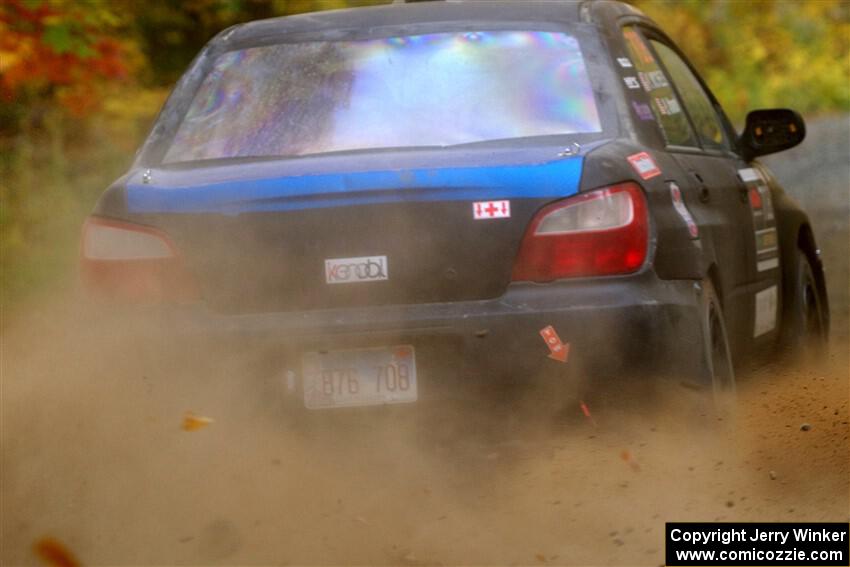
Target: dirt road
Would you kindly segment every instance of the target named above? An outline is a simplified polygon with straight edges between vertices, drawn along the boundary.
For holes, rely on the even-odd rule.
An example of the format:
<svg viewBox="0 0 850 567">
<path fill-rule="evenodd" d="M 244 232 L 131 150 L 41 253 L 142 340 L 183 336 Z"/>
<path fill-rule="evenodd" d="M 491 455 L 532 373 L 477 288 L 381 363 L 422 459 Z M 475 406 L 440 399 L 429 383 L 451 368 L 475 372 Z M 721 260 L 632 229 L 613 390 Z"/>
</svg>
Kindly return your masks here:
<svg viewBox="0 0 850 567">
<path fill-rule="evenodd" d="M 573 420 L 516 422 L 503 413 L 469 412 L 462 420 L 416 421 L 387 417 L 316 437 L 287 429 L 268 390 L 246 375 L 240 362 L 198 355 L 207 367 L 193 376 L 156 374 L 133 358 L 135 329 L 103 329 L 71 295 L 48 299 L 5 328 L 2 361 L 2 564 L 38 564 L 31 545 L 43 537 L 57 538 L 86 565 L 243 564 L 662 564 L 664 521 L 847 521 L 850 502 L 847 281 L 850 170 L 846 152 L 850 128 L 817 130 L 843 144 L 844 156 L 802 162 L 793 155 L 775 167 L 787 179 L 812 166 L 828 181 L 801 197 L 813 214 L 829 268 L 835 321 L 831 355 L 823 364 L 792 368 L 776 362 L 740 378 L 738 419 L 722 422 L 689 414 L 681 402 L 688 392 L 672 392 L 659 409 L 629 414 L 592 411 L 595 425 L 577 409 Z M 215 420 L 191 433 L 180 427 L 187 409 Z"/>
</svg>

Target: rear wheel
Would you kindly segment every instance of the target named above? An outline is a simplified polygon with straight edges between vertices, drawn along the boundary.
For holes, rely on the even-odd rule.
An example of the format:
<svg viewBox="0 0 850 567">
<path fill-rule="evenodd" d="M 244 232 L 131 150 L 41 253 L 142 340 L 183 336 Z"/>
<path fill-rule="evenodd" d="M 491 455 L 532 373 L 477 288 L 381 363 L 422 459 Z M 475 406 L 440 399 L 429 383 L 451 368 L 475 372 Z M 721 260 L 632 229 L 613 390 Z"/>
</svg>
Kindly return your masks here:
<svg viewBox="0 0 850 567">
<path fill-rule="evenodd" d="M 817 356 L 823 354 L 828 340 L 828 326 L 825 301 L 815 278 L 810 259 L 802 250 L 797 249 L 794 257 L 791 277 L 786 283 L 786 292 L 789 296 L 783 321 L 782 342 L 785 352 L 793 356 Z"/>
<path fill-rule="evenodd" d="M 723 311 L 719 298 L 711 281 L 706 279 L 702 284 L 702 295 L 701 300 L 705 361 L 704 365 L 707 385 L 710 385 L 715 405 L 719 410 L 727 411 L 732 409 L 735 401 L 736 385 L 735 373 L 730 352 Z"/>
</svg>

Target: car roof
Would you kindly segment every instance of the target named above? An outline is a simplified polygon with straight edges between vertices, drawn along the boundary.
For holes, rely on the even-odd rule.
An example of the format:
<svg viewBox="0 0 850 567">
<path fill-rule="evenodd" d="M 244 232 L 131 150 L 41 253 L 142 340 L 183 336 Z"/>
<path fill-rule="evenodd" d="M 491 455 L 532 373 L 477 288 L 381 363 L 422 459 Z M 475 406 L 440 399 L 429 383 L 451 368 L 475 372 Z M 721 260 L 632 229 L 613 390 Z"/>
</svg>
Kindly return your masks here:
<svg viewBox="0 0 850 567">
<path fill-rule="evenodd" d="M 440 0 L 436 1 L 399 2 L 384 5 L 317 12 L 255 21 L 237 25 L 221 33 L 217 39 L 238 43 L 265 42 L 286 34 L 305 32 L 318 32 L 339 29 L 359 29 L 382 26 L 397 26 L 448 22 L 463 23 L 476 21 L 494 23 L 515 21 L 565 23 L 582 21 L 584 5 L 595 4 L 598 0 Z M 621 3 L 602 0 L 605 4 L 617 4 Z"/>
</svg>

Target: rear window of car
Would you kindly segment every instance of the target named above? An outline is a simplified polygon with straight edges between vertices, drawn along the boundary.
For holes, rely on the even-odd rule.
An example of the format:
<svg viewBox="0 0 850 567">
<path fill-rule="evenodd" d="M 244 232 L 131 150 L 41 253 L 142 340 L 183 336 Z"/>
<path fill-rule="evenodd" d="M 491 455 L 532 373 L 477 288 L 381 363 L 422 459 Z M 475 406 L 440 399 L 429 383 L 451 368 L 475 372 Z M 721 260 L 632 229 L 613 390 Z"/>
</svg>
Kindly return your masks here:
<svg viewBox="0 0 850 567">
<path fill-rule="evenodd" d="M 196 93 L 165 156 L 164 163 L 240 157 L 295 156 L 354 150 L 432 146 L 440 147 L 515 138 L 601 132 L 600 117 L 578 39 L 566 33 L 547 31 L 499 31 L 450 32 L 348 41 L 316 41 L 259 46 L 227 52 L 218 57 Z"/>
</svg>

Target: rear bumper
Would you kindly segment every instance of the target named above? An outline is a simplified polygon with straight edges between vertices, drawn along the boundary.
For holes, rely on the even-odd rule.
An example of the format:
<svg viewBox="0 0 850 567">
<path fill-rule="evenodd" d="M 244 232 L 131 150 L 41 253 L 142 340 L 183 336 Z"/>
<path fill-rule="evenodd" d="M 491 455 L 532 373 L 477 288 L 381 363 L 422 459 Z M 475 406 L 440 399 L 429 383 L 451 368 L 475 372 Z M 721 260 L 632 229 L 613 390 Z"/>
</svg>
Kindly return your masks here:
<svg viewBox="0 0 850 567">
<path fill-rule="evenodd" d="M 376 307 L 304 312 L 222 315 L 197 307 L 176 309 L 162 315 L 171 335 L 186 340 L 213 341 L 218 349 L 256 349 L 279 353 L 281 368 L 299 374 L 301 353 L 305 351 L 411 344 L 417 351 L 417 364 L 436 367 L 448 365 L 466 372 L 496 376 L 509 381 L 522 381 L 530 372 L 576 370 L 588 375 L 639 374 L 641 370 L 695 373 L 702 365 L 703 350 L 697 286 L 686 280 L 659 280 L 651 271 L 633 276 L 541 284 L 513 284 L 503 296 L 492 300 L 434 304 Z M 551 325 L 570 348 L 569 358 L 565 364 L 548 358 L 549 349 L 539 331 Z"/>
</svg>

